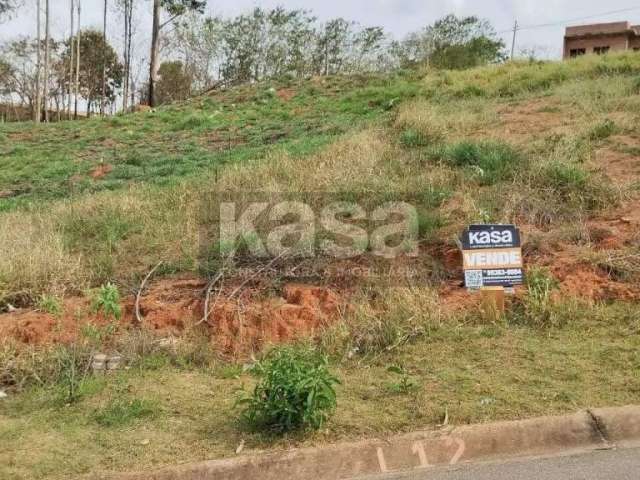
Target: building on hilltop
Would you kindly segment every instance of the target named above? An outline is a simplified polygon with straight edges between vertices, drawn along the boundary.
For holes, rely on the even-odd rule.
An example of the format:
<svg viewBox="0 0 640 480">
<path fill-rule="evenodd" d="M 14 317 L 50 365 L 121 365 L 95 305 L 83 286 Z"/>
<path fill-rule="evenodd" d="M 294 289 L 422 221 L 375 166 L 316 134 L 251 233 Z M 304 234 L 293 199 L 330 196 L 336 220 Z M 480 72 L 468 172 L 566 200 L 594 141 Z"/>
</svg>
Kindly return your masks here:
<svg viewBox="0 0 640 480">
<path fill-rule="evenodd" d="M 640 25 L 633 26 L 628 22 L 613 22 L 570 27 L 567 27 L 564 39 L 564 59 L 573 58 L 587 54 L 604 54 L 610 52 L 631 50 L 640 51 Z"/>
</svg>

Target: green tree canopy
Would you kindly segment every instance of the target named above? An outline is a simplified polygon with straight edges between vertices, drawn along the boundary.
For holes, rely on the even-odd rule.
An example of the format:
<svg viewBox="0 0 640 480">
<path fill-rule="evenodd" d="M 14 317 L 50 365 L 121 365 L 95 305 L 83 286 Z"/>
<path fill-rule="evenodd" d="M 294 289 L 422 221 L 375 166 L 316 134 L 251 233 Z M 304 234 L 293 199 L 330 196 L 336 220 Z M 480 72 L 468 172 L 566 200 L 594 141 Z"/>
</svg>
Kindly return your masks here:
<svg viewBox="0 0 640 480">
<path fill-rule="evenodd" d="M 191 87 L 193 80 L 192 75 L 187 71 L 182 62 L 178 61 L 162 62 L 159 71 L 159 81 L 157 87 L 157 103 L 164 104 L 187 99 L 191 93 Z"/>
<path fill-rule="evenodd" d="M 87 110 L 102 98 L 102 82 L 103 62 L 105 66 L 106 78 L 105 100 L 109 103 L 114 101 L 118 88 L 122 85 L 123 75 L 123 67 L 114 48 L 104 41 L 102 32 L 92 29 L 81 31 L 80 38 L 80 94 L 87 100 Z M 68 64 L 71 51 L 69 41 L 67 40 L 61 62 Z M 75 36 L 71 41 L 71 45 L 75 45 L 76 41 Z"/>
<path fill-rule="evenodd" d="M 460 17 L 450 14 L 419 32 L 411 34 L 402 42 L 394 45 L 394 52 L 399 59 L 402 66 L 407 67 L 428 63 L 436 68 L 451 69 L 463 69 L 504 60 L 505 56 L 504 51 L 505 45 L 503 41 L 497 38 L 495 30 L 488 21 L 474 16 Z"/>
</svg>

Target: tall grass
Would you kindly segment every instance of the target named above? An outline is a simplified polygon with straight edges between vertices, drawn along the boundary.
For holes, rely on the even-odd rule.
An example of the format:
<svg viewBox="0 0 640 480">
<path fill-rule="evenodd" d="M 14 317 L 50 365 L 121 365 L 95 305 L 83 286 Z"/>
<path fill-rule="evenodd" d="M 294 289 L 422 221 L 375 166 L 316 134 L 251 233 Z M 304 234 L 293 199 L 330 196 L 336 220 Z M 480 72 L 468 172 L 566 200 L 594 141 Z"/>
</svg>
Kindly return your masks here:
<svg viewBox="0 0 640 480">
<path fill-rule="evenodd" d="M 425 77 L 425 86 L 432 96 L 445 96 L 466 98 L 479 97 L 514 97 L 520 95 L 542 92 L 571 81 L 603 77 L 628 76 L 632 77 L 640 74 L 640 56 L 630 52 L 600 57 L 588 56 L 566 62 L 512 62 L 502 65 L 494 65 L 470 70 L 438 72 Z"/>
</svg>

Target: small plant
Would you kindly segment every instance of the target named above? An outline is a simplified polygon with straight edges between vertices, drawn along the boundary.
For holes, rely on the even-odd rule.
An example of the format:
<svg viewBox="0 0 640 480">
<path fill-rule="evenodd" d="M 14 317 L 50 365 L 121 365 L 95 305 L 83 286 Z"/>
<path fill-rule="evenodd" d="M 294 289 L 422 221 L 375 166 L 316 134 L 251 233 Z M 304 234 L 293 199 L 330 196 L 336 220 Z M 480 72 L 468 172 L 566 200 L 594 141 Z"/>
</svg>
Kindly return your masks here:
<svg viewBox="0 0 640 480">
<path fill-rule="evenodd" d="M 36 306 L 38 310 L 45 312 L 58 317 L 62 315 L 63 311 L 62 305 L 60 301 L 57 297 L 50 295 L 43 294 L 39 299 Z"/>
<path fill-rule="evenodd" d="M 395 373 L 401 376 L 400 380 L 398 382 L 394 382 L 388 385 L 388 390 L 392 393 L 397 394 L 401 394 L 405 395 L 414 391 L 418 388 L 417 384 L 408 374 L 405 369 L 401 366 L 396 365 L 392 365 L 386 369 L 390 372 Z"/>
<path fill-rule="evenodd" d="M 120 295 L 117 286 L 110 283 L 105 284 L 98 291 L 93 301 L 93 309 L 95 313 L 102 311 L 106 317 L 112 316 L 118 321 L 121 317 Z"/>
<path fill-rule="evenodd" d="M 112 341 L 116 332 L 116 323 L 112 322 L 104 326 L 99 326 L 88 323 L 82 326 L 82 336 L 87 339 L 90 345 L 92 345 L 94 349 L 98 349 L 102 346 Z"/>
<path fill-rule="evenodd" d="M 292 346 L 276 347 L 261 361 L 254 366 L 253 372 L 260 378 L 252 394 L 239 399 L 238 404 L 244 407 L 241 418 L 253 429 L 276 433 L 284 433 L 289 431 L 321 428 L 336 407 L 336 394 L 334 386 L 340 382 L 329 371 L 327 358 L 310 347 Z"/>
<path fill-rule="evenodd" d="M 82 396 L 82 388 L 85 381 L 89 374 L 89 360 L 90 356 L 87 349 L 83 346 L 75 343 L 69 346 L 61 346 L 57 348 L 56 354 L 58 383 L 61 388 L 61 400 L 68 404 L 77 402 Z"/>
</svg>

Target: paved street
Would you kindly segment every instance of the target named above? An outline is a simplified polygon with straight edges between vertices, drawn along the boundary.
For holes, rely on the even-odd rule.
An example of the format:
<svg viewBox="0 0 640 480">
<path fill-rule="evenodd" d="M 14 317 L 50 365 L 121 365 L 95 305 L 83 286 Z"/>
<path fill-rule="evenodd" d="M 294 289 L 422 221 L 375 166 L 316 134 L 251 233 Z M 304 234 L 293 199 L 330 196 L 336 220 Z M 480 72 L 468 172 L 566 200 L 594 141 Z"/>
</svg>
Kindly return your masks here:
<svg viewBox="0 0 640 480">
<path fill-rule="evenodd" d="M 437 468 L 415 472 L 400 474 L 391 474 L 369 477 L 365 480 L 636 480 L 640 479 L 640 449 L 599 451 L 576 455 L 551 458 L 520 460 L 502 463 L 467 465 L 441 469 Z"/>
</svg>

